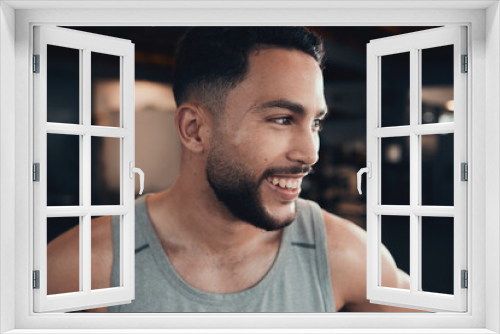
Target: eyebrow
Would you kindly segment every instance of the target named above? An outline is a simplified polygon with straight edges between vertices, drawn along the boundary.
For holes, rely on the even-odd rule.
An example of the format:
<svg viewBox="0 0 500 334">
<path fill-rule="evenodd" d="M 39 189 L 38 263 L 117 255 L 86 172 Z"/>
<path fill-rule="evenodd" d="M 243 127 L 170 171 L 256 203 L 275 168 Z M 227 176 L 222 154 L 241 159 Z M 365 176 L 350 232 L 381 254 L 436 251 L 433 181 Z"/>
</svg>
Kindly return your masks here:
<svg viewBox="0 0 500 334">
<path fill-rule="evenodd" d="M 255 109 L 258 111 L 262 111 L 269 108 L 281 108 L 286 109 L 303 117 L 306 113 L 305 108 L 300 104 L 287 100 L 283 99 L 279 99 L 265 102 L 256 106 Z M 316 117 L 322 117 L 326 115 L 328 111 L 326 108 L 319 111 L 316 115 Z"/>
</svg>

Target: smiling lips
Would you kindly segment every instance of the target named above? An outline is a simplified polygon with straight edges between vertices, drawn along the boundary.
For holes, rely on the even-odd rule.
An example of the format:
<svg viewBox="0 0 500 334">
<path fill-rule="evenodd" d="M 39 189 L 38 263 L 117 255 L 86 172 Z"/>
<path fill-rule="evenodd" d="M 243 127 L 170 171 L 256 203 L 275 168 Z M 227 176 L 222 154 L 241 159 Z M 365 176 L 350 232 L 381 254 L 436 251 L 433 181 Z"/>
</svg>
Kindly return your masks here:
<svg viewBox="0 0 500 334">
<path fill-rule="evenodd" d="M 293 200 L 297 198 L 301 190 L 300 186 L 302 182 L 302 176 L 298 177 L 271 176 L 267 178 L 268 183 L 280 198 L 286 200 Z"/>
</svg>

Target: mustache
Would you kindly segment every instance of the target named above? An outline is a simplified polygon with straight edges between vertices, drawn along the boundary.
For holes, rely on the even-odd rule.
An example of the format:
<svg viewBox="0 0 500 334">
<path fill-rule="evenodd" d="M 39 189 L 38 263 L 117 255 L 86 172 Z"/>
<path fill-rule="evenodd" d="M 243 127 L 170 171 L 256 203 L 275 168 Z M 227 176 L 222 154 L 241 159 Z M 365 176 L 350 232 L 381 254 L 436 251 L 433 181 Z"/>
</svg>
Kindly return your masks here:
<svg viewBox="0 0 500 334">
<path fill-rule="evenodd" d="M 264 172 L 263 177 L 265 180 L 268 176 L 276 174 L 311 174 L 315 171 L 311 165 L 305 165 L 303 166 L 281 167 L 277 167 L 268 169 Z"/>
</svg>

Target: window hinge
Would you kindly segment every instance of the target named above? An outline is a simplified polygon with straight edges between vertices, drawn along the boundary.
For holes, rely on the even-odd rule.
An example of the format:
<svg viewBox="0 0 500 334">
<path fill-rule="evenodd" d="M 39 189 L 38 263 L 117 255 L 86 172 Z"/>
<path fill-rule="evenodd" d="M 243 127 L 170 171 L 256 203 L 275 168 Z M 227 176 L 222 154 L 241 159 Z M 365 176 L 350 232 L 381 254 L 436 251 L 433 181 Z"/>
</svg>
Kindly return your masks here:
<svg viewBox="0 0 500 334">
<path fill-rule="evenodd" d="M 468 288 L 468 271 L 466 270 L 462 270 L 461 273 L 461 288 L 463 289 Z"/>
<path fill-rule="evenodd" d="M 466 55 L 461 55 L 461 73 L 468 73 L 468 56 Z"/>
<path fill-rule="evenodd" d="M 468 164 L 466 163 L 461 163 L 461 181 L 468 181 Z"/>
<path fill-rule="evenodd" d="M 40 55 L 36 54 L 34 55 L 33 56 L 33 73 L 40 73 Z"/>
<path fill-rule="evenodd" d="M 33 181 L 38 182 L 40 181 L 40 164 L 38 163 L 34 163 L 33 166 Z"/>
<path fill-rule="evenodd" d="M 33 289 L 39 289 L 40 287 L 40 271 L 38 270 L 34 270 L 33 273 Z"/>
</svg>

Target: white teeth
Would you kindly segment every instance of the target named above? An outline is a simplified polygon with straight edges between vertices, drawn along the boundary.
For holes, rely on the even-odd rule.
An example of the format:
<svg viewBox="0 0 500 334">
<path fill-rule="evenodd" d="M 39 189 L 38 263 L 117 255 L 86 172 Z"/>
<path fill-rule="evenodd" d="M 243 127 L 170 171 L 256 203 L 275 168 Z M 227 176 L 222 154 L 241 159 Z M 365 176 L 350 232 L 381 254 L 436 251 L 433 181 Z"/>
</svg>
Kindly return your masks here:
<svg viewBox="0 0 500 334">
<path fill-rule="evenodd" d="M 270 178 L 272 177 L 268 177 L 267 180 L 271 183 L 282 188 L 287 189 L 295 189 L 300 186 L 301 182 L 301 180 L 290 180 L 280 179 L 276 177 Z"/>
</svg>

